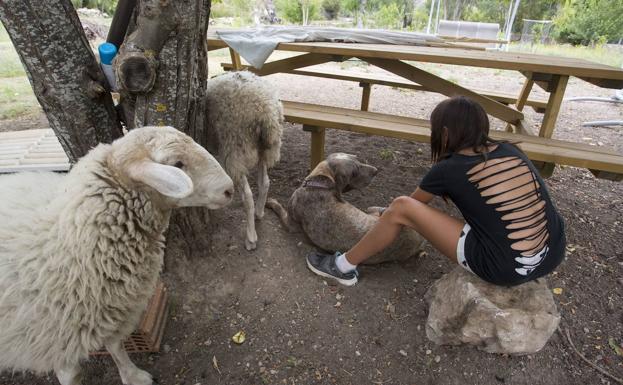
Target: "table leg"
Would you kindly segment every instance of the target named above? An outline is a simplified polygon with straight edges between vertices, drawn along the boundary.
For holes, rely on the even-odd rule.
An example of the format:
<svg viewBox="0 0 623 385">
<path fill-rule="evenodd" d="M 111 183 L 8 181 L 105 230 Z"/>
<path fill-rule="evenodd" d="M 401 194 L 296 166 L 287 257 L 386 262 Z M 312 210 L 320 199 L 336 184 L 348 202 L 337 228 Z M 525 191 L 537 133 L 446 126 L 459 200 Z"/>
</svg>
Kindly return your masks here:
<svg viewBox="0 0 623 385">
<path fill-rule="evenodd" d="M 358 84 L 362 87 L 362 93 L 361 110 L 363 111 L 367 111 L 369 110 L 369 106 L 371 91 L 371 84 L 369 83 L 362 82 Z"/>
<path fill-rule="evenodd" d="M 526 78 L 526 80 L 518 97 L 516 104 L 516 109 L 520 111 L 522 111 L 529 97 L 531 91 L 533 87 L 534 83 L 530 74 L 530 76 Z"/>
<path fill-rule="evenodd" d="M 530 94 L 534 84 L 534 80 L 532 78 L 532 73 L 525 73 L 526 80 L 518 97 L 516 101 L 516 109 L 521 112 L 525 106 Z M 514 130 L 512 125 L 507 123 L 506 130 L 507 132 L 511 132 L 515 131 L 516 133 L 532 135 L 532 133 L 528 123 L 525 119 L 520 121 L 514 126 Z"/>
<path fill-rule="evenodd" d="M 313 170 L 320 162 L 324 160 L 325 134 L 325 128 L 321 127 L 307 125 L 303 125 L 303 130 L 311 133 L 311 159 L 310 170 Z"/>
<path fill-rule="evenodd" d="M 242 69 L 243 67 L 241 61 L 240 55 L 231 48 L 229 48 L 230 54 L 231 59 L 234 71 L 238 71 Z"/>
<path fill-rule="evenodd" d="M 551 88 L 550 94 L 543 119 L 540 131 L 539 132 L 539 136 L 547 138 L 551 138 L 553 133 L 566 88 L 569 76 L 555 75 L 552 79 L 550 84 Z"/>
</svg>

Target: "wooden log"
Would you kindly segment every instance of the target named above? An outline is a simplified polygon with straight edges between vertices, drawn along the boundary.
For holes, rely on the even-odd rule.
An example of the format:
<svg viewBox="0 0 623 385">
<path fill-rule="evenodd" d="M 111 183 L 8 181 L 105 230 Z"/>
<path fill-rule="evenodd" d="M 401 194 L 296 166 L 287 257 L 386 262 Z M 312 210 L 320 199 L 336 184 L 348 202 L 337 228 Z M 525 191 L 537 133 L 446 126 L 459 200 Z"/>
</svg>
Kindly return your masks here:
<svg viewBox="0 0 623 385">
<path fill-rule="evenodd" d="M 1 0 L 0 5 L 0 17 L 16 49 L 25 68 L 33 90 L 65 152 L 72 163 L 84 155 L 100 142 L 109 142 L 122 135 L 122 129 L 110 95 L 106 90 L 105 78 L 84 34 L 79 18 L 70 0 Z"/>
</svg>

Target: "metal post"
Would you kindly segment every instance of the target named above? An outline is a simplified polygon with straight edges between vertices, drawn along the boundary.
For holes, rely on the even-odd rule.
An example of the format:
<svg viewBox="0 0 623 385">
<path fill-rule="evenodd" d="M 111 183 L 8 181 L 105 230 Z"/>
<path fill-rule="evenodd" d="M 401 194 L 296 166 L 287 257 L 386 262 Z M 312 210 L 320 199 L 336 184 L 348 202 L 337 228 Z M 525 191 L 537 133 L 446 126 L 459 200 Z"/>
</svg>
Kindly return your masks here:
<svg viewBox="0 0 623 385">
<path fill-rule="evenodd" d="M 136 4 L 136 0 L 119 0 L 111 24 L 107 38 L 107 42 L 114 44 L 118 48 L 121 46 L 124 40 L 131 17 Z"/>
<path fill-rule="evenodd" d="M 430 31 L 432 19 L 433 11 L 435 7 L 435 1 L 437 0 L 431 0 L 430 12 L 429 13 L 429 18 L 426 31 L 427 34 L 430 34 Z"/>
<path fill-rule="evenodd" d="M 508 48 L 510 41 L 512 30 L 512 29 L 517 12 L 520 2 L 520 0 L 516 0 L 512 13 L 509 19 L 509 23 L 507 24 L 506 37 L 505 39 L 507 43 L 506 47 Z"/>
<path fill-rule="evenodd" d="M 438 0 L 437 3 L 436 21 L 435 26 L 435 33 L 439 32 L 438 31 L 438 29 L 440 14 L 440 6 L 441 0 Z"/>
</svg>

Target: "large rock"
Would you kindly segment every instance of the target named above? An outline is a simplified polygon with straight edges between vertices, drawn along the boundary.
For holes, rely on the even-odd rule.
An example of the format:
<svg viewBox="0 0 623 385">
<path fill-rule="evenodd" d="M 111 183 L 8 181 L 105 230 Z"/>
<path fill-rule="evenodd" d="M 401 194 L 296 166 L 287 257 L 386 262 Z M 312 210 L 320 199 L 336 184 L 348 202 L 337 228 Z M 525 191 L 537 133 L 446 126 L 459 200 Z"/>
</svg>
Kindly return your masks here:
<svg viewBox="0 0 623 385">
<path fill-rule="evenodd" d="M 560 318 L 551 292 L 543 279 L 509 288 L 493 285 L 482 280 L 458 266 L 454 270 L 441 278 L 426 292 L 426 299 L 430 306 L 426 329 L 427 337 L 435 343 L 455 345 L 464 344 L 473 345 L 486 352 L 497 353 L 528 354 L 539 351 L 546 343 L 559 324 Z"/>
</svg>

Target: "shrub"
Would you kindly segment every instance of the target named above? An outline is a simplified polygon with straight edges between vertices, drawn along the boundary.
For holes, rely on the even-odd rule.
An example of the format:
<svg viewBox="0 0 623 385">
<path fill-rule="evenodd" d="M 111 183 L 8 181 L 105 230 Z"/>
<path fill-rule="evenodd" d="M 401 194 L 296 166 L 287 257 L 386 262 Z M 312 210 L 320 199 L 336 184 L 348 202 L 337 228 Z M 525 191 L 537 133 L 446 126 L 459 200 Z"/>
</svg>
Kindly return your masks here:
<svg viewBox="0 0 623 385">
<path fill-rule="evenodd" d="M 339 13 L 341 8 L 341 4 L 340 0 L 323 0 L 322 3 L 321 7 L 325 18 L 329 20 L 331 20 L 336 19 Z"/>
</svg>

